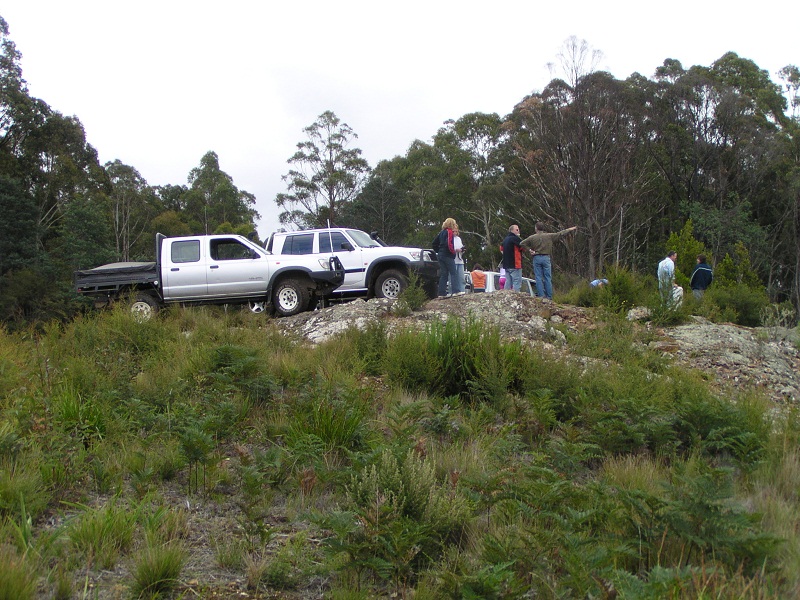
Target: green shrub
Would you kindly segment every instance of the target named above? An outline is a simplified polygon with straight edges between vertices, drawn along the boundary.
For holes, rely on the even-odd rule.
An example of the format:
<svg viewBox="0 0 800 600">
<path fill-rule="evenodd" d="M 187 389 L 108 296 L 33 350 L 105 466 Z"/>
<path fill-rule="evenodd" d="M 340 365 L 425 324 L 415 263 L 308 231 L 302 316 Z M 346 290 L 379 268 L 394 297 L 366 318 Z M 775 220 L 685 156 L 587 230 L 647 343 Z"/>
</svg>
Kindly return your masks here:
<svg viewBox="0 0 800 600">
<path fill-rule="evenodd" d="M 625 312 L 631 308 L 645 303 L 648 295 L 648 285 L 646 280 L 627 269 L 620 267 L 613 267 L 608 269 L 604 276 L 609 281 L 605 285 L 593 287 L 587 282 L 582 282 L 571 290 L 567 297 L 567 301 L 578 306 L 595 307 L 603 306 L 614 312 Z"/>
<path fill-rule="evenodd" d="M 331 389 L 317 379 L 317 383 L 311 385 L 297 398 L 292 411 L 292 419 L 285 436 L 286 447 L 292 448 L 302 443 L 307 443 L 309 437 L 318 440 L 325 452 L 342 454 L 363 448 L 367 440 L 366 418 L 368 413 L 368 406 L 360 394 L 360 390 L 343 388 Z"/>
<path fill-rule="evenodd" d="M 111 415 L 103 409 L 95 399 L 82 394 L 71 386 L 65 386 L 53 393 L 51 399 L 51 405 L 54 417 L 54 422 L 60 426 L 64 432 L 88 447 L 95 441 L 103 437 L 106 431 L 106 419 Z"/>
<path fill-rule="evenodd" d="M 771 427 L 771 423 L 765 406 L 755 398 L 741 398 L 736 402 L 716 397 L 698 385 L 696 381 L 688 378 L 677 382 L 674 388 L 675 397 L 673 401 L 674 420 L 673 428 L 684 451 L 699 451 L 712 455 L 733 457 L 741 468 L 751 469 L 764 457 Z"/>
<path fill-rule="evenodd" d="M 381 579 L 401 586 L 413 578 L 416 570 L 438 559 L 447 546 L 466 543 L 464 537 L 471 514 L 470 504 L 447 482 L 437 480 L 434 465 L 412 450 L 398 460 L 389 450 L 382 452 L 376 464 L 369 466 L 353 478 L 346 494 L 345 511 L 318 518 L 320 523 L 335 533 L 328 541 L 328 549 L 336 554 L 343 552 L 348 556 L 342 568 L 359 573 L 366 570 Z"/>
<path fill-rule="evenodd" d="M 671 326 L 683 324 L 689 320 L 690 312 L 690 302 L 685 294 L 683 301 L 679 306 L 675 306 L 672 302 L 665 301 L 660 292 L 656 292 L 650 299 L 647 305 L 650 312 L 650 320 L 655 324 L 661 326 Z"/>
<path fill-rule="evenodd" d="M 749 252 L 745 245 L 741 242 L 737 242 L 734 251 L 735 257 L 728 254 L 720 262 L 716 267 L 714 275 L 714 282 L 712 287 L 735 287 L 741 284 L 754 290 L 763 289 L 763 285 L 752 265 Z"/>
<path fill-rule="evenodd" d="M 411 330 L 405 330 L 394 335 L 388 341 L 383 363 L 383 371 L 392 385 L 412 391 L 423 391 L 431 389 L 439 371 L 438 359 L 428 346 L 426 338 L 418 332 Z"/>
<path fill-rule="evenodd" d="M 353 328 L 345 335 L 343 340 L 337 340 L 337 344 L 342 342 L 345 346 L 349 345 L 362 362 L 364 371 L 369 375 L 381 375 L 381 369 L 388 345 L 388 329 L 384 320 L 380 320 L 369 323 L 363 331 Z"/>
<path fill-rule="evenodd" d="M 28 355 L 28 345 L 23 343 L 21 338 L 9 333 L 0 324 L 0 409 L 10 408 L 10 402 L 14 394 L 32 383 L 32 376 L 31 367 L 35 366 L 36 361 Z"/>
<path fill-rule="evenodd" d="M 780 304 L 770 304 L 761 308 L 760 322 L 764 327 L 781 328 L 785 328 L 790 329 L 796 327 L 798 324 L 797 314 L 794 307 L 790 301 L 786 301 Z"/>
<path fill-rule="evenodd" d="M 285 590 L 298 589 L 306 573 L 310 570 L 313 557 L 312 548 L 308 541 L 306 534 L 301 532 L 289 538 L 268 560 L 263 563 L 260 575 L 259 582 L 274 589 Z"/>
<path fill-rule="evenodd" d="M 627 320 L 624 315 L 610 311 L 599 311 L 597 317 L 594 328 L 568 333 L 568 342 L 573 351 L 583 356 L 587 356 L 604 360 L 612 360 L 620 364 L 627 363 L 637 364 L 650 359 L 645 357 L 648 352 L 646 342 L 650 340 L 651 333 L 641 331 L 636 324 Z"/>
<path fill-rule="evenodd" d="M 408 286 L 402 291 L 398 298 L 398 302 L 412 311 L 418 311 L 429 299 L 428 295 L 423 286 L 422 282 L 416 273 L 412 272 L 409 276 Z"/>
<path fill-rule="evenodd" d="M 487 326 L 472 318 L 463 323 L 458 318 L 449 318 L 446 322 L 434 321 L 424 332 L 404 331 L 393 337 L 388 344 L 384 365 L 391 382 L 408 390 L 424 390 L 445 397 L 456 395 L 463 399 L 477 401 L 502 401 L 508 390 L 516 384 L 519 369 L 525 353 L 520 343 L 503 340 L 496 328 Z"/>
<path fill-rule="evenodd" d="M 705 292 L 702 307 L 703 314 L 713 321 L 718 322 L 732 322 L 744 326 L 753 327 L 760 326 L 762 311 L 770 304 L 764 288 L 753 288 L 741 283 L 728 286 L 714 285 Z"/>
<path fill-rule="evenodd" d="M 757 525 L 759 517 L 748 512 L 745 506 L 732 501 L 733 493 L 732 471 L 710 467 L 703 461 L 691 460 L 686 463 L 676 465 L 670 485 L 666 491 L 666 499 L 658 511 L 658 526 L 649 533 L 656 536 L 665 527 L 669 537 L 667 553 L 671 551 L 675 553 L 674 559 L 702 563 L 704 559 L 716 561 L 735 571 L 742 569 L 745 574 L 752 576 L 767 564 L 767 558 L 777 549 L 779 541 L 771 535 L 759 531 Z"/>
<path fill-rule="evenodd" d="M 665 252 L 669 250 L 675 250 L 677 254 L 676 277 L 680 285 L 688 286 L 689 278 L 696 263 L 696 257 L 700 254 L 705 254 L 710 256 L 703 243 L 697 240 L 693 234 L 693 221 L 688 219 L 679 233 L 672 232 L 664 247 Z"/>
</svg>

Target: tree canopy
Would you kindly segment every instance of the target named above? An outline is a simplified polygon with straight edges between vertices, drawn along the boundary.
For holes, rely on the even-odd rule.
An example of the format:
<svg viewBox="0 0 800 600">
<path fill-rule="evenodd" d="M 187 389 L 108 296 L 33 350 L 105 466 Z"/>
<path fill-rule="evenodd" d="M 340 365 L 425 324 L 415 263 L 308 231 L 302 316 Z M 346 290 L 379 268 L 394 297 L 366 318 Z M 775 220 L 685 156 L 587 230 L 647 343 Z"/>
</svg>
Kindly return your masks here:
<svg viewBox="0 0 800 600">
<path fill-rule="evenodd" d="M 280 222 L 299 226 L 322 227 L 329 223 L 336 224 L 343 207 L 354 199 L 362 187 L 363 176 L 371 170 L 366 160 L 362 158 L 360 149 L 350 147 L 350 143 L 357 138 L 357 134 L 331 111 L 324 111 L 314 123 L 304 129 L 307 139 L 297 144 L 297 152 L 286 161 L 293 166 L 283 178 L 287 185 L 287 192 L 278 194 L 275 203 L 284 210 L 280 215 Z"/>
</svg>

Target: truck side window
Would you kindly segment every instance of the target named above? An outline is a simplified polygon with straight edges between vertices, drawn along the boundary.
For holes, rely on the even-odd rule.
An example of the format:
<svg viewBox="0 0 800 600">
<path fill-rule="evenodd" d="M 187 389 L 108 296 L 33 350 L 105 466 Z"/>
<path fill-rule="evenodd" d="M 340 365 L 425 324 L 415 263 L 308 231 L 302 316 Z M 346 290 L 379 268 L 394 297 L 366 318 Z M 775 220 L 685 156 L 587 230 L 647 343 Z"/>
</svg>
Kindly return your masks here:
<svg viewBox="0 0 800 600">
<path fill-rule="evenodd" d="M 331 242 L 333 247 L 333 251 L 342 251 L 342 244 L 349 243 L 346 237 L 340 232 L 333 232 L 329 235 L 328 233 L 322 232 L 319 235 L 319 243 L 320 253 L 331 253 Z"/>
<path fill-rule="evenodd" d="M 301 234 L 288 236 L 284 243 L 283 250 L 283 254 L 301 255 L 313 253 L 313 243 L 314 233 L 309 234 Z"/>
<path fill-rule="evenodd" d="M 171 244 L 171 261 L 174 263 L 179 263 L 198 262 L 200 259 L 200 240 L 189 240 L 187 241 L 176 241 Z"/>
<path fill-rule="evenodd" d="M 227 260 L 231 260 L 252 259 L 252 253 L 250 248 L 233 239 L 216 239 L 210 241 L 210 252 L 212 259 L 220 261 Z"/>
</svg>

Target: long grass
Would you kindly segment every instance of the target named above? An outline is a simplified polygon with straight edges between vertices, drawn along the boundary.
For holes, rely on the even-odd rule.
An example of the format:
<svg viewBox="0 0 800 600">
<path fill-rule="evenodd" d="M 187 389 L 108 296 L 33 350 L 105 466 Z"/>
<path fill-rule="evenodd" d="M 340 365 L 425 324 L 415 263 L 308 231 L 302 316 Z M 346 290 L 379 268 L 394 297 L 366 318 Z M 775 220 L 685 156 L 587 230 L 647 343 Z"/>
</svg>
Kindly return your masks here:
<svg viewBox="0 0 800 600">
<path fill-rule="evenodd" d="M 397 330 L 379 322 L 316 347 L 293 343 L 267 320 L 246 313 L 214 308 L 166 310 L 150 323 L 138 324 L 121 310 L 44 328 L 38 335 L 0 332 L 0 583 L 22 599 L 37 586 L 51 595 L 67 595 L 91 580 L 99 589 L 125 582 L 137 596 L 151 597 L 186 588 L 186 595 L 213 595 L 216 583 L 246 582 L 261 594 L 280 594 L 284 589 L 305 597 L 613 597 L 794 597 L 800 589 L 800 516 L 796 507 L 800 485 L 800 418 L 779 412 L 755 393 L 732 398 L 717 397 L 697 374 L 676 369 L 648 349 L 650 334 L 607 310 L 594 330 L 566 336 L 568 347 L 580 356 L 568 359 L 500 337 L 497 331 L 473 320 L 433 323 L 425 330 Z M 182 581 L 188 555 L 207 564 Z M 618 298 L 634 293 L 619 286 Z"/>
<path fill-rule="evenodd" d="M 0 545 L 0 600 L 27 600 L 35 598 L 36 580 L 34 570 L 25 557 L 17 554 L 11 549 Z"/>
<path fill-rule="evenodd" d="M 151 599 L 164 597 L 178 586 L 179 578 L 187 559 L 187 553 L 181 545 L 173 543 L 168 544 L 148 545 L 137 554 L 132 566 L 133 580 L 131 590 L 135 598 L 146 599 Z"/>
<path fill-rule="evenodd" d="M 76 552 L 89 564 L 96 564 L 103 569 L 110 569 L 114 567 L 121 556 L 131 548 L 133 541 L 136 524 L 137 513 L 118 506 L 113 502 L 100 508 L 89 508 L 75 517 L 67 529 L 67 534 Z"/>
</svg>

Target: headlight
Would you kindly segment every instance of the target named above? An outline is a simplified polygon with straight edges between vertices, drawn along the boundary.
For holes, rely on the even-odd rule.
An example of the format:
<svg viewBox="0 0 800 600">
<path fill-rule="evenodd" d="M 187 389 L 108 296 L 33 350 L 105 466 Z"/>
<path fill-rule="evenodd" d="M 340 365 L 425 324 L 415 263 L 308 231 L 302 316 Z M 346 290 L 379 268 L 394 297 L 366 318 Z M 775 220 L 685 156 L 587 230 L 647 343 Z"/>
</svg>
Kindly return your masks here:
<svg viewBox="0 0 800 600">
<path fill-rule="evenodd" d="M 318 261 L 321 267 L 325 270 L 330 270 L 330 264 L 329 259 L 318 259 Z"/>
</svg>

